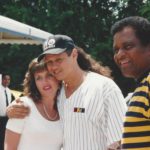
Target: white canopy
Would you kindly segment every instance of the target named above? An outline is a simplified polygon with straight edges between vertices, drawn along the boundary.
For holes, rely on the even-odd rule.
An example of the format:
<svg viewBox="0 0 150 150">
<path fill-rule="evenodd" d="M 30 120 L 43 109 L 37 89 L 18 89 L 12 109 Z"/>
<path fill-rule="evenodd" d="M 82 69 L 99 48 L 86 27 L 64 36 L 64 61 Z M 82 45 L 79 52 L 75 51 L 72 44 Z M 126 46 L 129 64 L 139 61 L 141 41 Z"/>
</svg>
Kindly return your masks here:
<svg viewBox="0 0 150 150">
<path fill-rule="evenodd" d="M 0 15 L 0 44 L 32 44 L 38 44 L 36 45 L 42 44 L 44 40 L 48 38 L 48 37 L 52 35 L 52 34 L 36 28 L 22 23 L 6 17 Z"/>
</svg>

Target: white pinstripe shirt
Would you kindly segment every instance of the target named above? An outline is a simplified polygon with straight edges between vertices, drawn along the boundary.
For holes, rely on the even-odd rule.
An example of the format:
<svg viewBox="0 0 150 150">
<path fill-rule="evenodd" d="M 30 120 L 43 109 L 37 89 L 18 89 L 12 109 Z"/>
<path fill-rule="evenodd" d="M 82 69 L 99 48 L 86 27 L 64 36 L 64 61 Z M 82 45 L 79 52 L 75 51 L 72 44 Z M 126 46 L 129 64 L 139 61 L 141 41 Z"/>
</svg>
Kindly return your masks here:
<svg viewBox="0 0 150 150">
<path fill-rule="evenodd" d="M 106 150 L 109 145 L 116 141 L 118 141 L 121 139 L 122 131 L 123 119 L 126 109 L 126 104 L 121 92 L 117 85 L 112 80 L 98 74 L 90 72 L 87 76 L 85 80 L 75 92 L 68 98 L 66 98 L 63 86 L 59 96 L 59 100 L 58 107 L 61 119 L 63 120 L 64 126 L 64 150 Z"/>
</svg>

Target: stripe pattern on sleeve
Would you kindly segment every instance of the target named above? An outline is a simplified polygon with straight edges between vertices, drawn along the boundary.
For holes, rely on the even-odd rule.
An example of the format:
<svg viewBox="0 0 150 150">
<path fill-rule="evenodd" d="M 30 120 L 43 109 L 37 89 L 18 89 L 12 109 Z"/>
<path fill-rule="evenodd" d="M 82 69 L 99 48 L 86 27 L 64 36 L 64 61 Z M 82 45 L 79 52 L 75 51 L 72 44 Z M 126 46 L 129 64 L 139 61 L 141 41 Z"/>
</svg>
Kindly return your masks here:
<svg viewBox="0 0 150 150">
<path fill-rule="evenodd" d="M 128 110 L 126 114 L 124 125 L 123 135 L 122 144 L 122 149 L 133 150 L 150 150 L 150 75 L 148 75 L 139 83 L 130 101 Z"/>
</svg>

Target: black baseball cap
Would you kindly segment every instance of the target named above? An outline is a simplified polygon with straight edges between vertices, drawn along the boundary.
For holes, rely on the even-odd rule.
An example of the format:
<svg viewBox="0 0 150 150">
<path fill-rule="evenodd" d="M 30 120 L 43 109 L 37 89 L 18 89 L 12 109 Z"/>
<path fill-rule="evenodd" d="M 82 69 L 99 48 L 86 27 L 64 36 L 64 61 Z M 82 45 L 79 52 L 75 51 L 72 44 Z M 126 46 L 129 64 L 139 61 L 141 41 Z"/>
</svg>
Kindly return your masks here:
<svg viewBox="0 0 150 150">
<path fill-rule="evenodd" d="M 43 53 L 39 55 L 38 60 L 38 62 L 41 61 L 46 54 L 59 54 L 67 50 L 67 51 L 71 50 L 70 51 L 75 47 L 74 41 L 70 37 L 65 35 L 60 35 L 59 34 L 51 36 L 44 42 L 43 47 L 43 51 L 44 51 Z"/>
</svg>

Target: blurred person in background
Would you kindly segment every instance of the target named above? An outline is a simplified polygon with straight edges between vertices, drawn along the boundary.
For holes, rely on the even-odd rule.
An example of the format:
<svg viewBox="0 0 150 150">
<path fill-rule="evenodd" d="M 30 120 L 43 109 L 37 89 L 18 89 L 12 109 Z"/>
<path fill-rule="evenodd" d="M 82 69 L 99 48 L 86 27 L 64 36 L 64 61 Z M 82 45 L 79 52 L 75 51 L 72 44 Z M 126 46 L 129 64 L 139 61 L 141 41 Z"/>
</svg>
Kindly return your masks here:
<svg viewBox="0 0 150 150">
<path fill-rule="evenodd" d="M 4 148 L 4 141 L 5 131 L 6 125 L 8 118 L 6 114 L 6 109 L 9 104 L 15 99 L 14 95 L 12 94 L 10 88 L 9 90 L 10 81 L 11 83 L 11 78 L 9 74 L 7 74 L 3 73 L 2 76 L 2 83 L 0 85 L 0 150 L 3 150 Z"/>
</svg>

